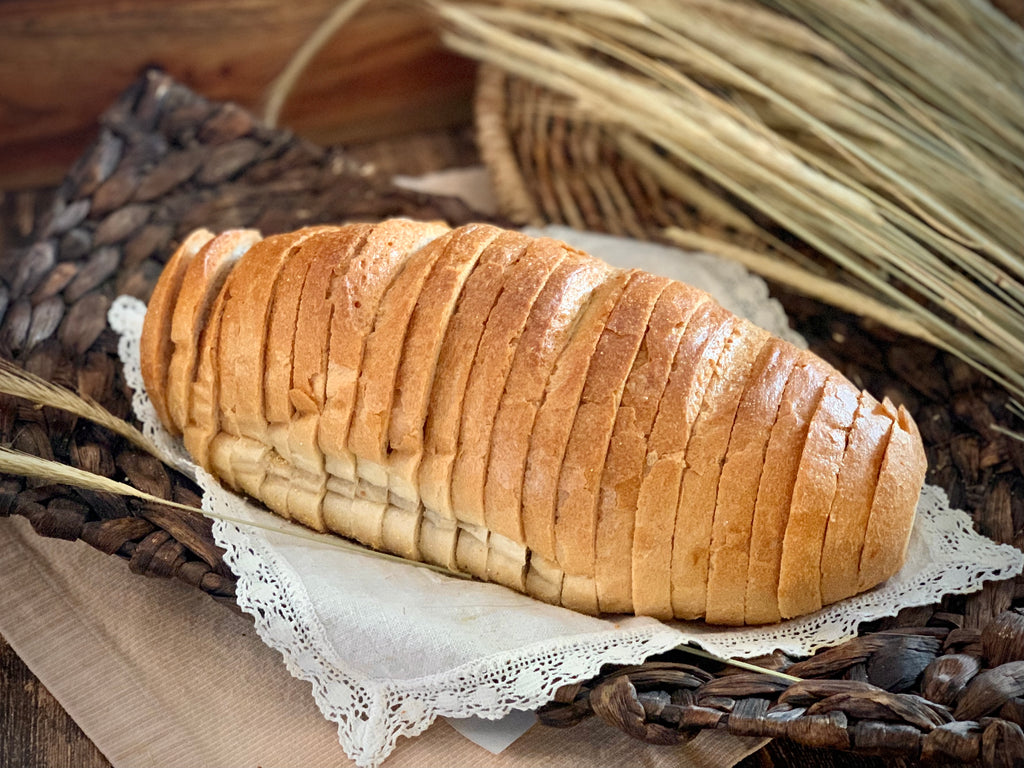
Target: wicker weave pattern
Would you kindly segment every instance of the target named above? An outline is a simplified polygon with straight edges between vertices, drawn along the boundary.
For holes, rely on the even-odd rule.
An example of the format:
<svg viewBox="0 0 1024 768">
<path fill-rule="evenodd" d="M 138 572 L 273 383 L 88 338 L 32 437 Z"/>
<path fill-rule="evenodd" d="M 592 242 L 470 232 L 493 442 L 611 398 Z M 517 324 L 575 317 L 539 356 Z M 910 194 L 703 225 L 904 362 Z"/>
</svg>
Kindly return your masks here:
<svg viewBox="0 0 1024 768">
<path fill-rule="evenodd" d="M 726 192 L 694 171 L 686 188 L 670 185 L 620 153 L 616 139 L 606 127 L 591 120 L 567 98 L 489 65 L 482 65 L 474 104 L 479 151 L 491 174 L 501 212 L 516 223 L 536 225 L 551 223 L 641 239 L 659 239 L 661 230 L 672 225 L 711 235 L 728 232 L 732 241 L 760 250 L 762 240 L 737 232 L 737 216 L 718 200 Z M 731 200 L 736 207 L 747 208 L 740 200 Z M 759 215 L 749 211 L 752 220 Z"/>
</svg>

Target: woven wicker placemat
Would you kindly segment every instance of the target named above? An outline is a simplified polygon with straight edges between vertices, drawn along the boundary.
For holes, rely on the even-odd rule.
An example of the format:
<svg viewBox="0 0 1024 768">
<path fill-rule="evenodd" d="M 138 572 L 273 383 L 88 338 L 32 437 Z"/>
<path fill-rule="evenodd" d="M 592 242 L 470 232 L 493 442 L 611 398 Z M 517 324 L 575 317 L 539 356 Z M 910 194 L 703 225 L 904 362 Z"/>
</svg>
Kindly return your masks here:
<svg viewBox="0 0 1024 768">
<path fill-rule="evenodd" d="M 123 293 L 147 297 L 172 246 L 194 227 L 255 226 L 270 234 L 313 222 L 405 216 L 446 219 L 455 224 L 482 218 L 458 201 L 402 191 L 351 150 L 318 148 L 285 132 L 269 130 L 236 106 L 209 102 L 155 71 L 144 77 L 105 114 L 98 140 L 71 171 L 22 247 L 6 249 L 0 268 L 0 354 L 43 376 L 94 398 L 117 415 L 129 416 L 128 398 L 105 314 L 114 295 Z M 1021 580 L 988 585 L 977 595 L 952 598 L 866 627 L 861 638 L 798 665 L 779 655 L 760 663 L 815 679 L 796 686 L 714 665 L 693 666 L 691 657 L 671 653 L 636 668 L 612 670 L 585 684 L 565 688 L 541 716 L 547 724 L 567 726 L 595 713 L 637 738 L 662 742 L 684 738 L 692 729 L 715 728 L 857 753 L 1001 765 L 1024 759 L 1024 619 L 1013 611 Z M 1024 445 L 997 429 L 1011 424 L 1005 394 L 955 358 L 811 301 L 778 292 L 794 322 L 815 349 L 859 385 L 909 406 L 921 428 L 930 460 L 929 481 L 946 488 L 954 505 L 971 511 L 978 529 L 998 541 L 1019 544 L 1024 515 Z M 137 573 L 181 579 L 230 604 L 235 582 L 212 539 L 208 521 L 153 504 L 0 476 L 0 514 L 25 514 L 39 534 L 83 541 L 124 558 Z M 191 482 L 105 431 L 59 412 L 4 397 L 0 402 L 0 439 L 6 445 L 120 479 L 159 496 L 197 506 L 199 494 Z M 547 182 L 601 197 L 599 179 L 584 161 L 588 156 L 614 170 L 606 152 L 549 156 Z M 519 147 L 533 158 L 561 151 L 559 143 L 536 141 L 570 128 L 533 119 L 529 142 L 499 113 L 490 124 L 509 148 Z M 663 199 L 657 215 L 641 206 L 652 222 L 686 212 L 697 226 L 700 213 Z M 594 210 L 582 222 L 599 230 L 615 220 Z M 520 180 L 521 190 L 540 196 L 547 192 Z M 646 235 L 642 219 L 622 231 Z M 484 155 L 493 171 L 495 155 L 484 141 Z"/>
</svg>

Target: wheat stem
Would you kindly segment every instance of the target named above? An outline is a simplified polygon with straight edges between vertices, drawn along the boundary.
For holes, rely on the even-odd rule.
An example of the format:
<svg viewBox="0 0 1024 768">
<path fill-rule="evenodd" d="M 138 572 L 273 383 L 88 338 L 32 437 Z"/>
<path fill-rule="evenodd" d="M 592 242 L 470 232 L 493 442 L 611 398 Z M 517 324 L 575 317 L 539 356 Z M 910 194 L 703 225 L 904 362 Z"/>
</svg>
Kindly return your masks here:
<svg viewBox="0 0 1024 768">
<path fill-rule="evenodd" d="M 701 658 L 717 662 L 749 671 L 767 675 L 792 683 L 802 682 L 802 679 L 788 674 L 765 668 L 746 662 L 740 660 L 721 657 L 710 653 L 702 649 L 687 645 L 676 646 L 676 650 L 692 654 Z"/>
<path fill-rule="evenodd" d="M 346 21 L 353 17 L 369 0 L 343 0 L 324 21 L 320 23 L 289 60 L 282 71 L 269 86 L 263 118 L 269 126 L 275 127 L 278 123 L 283 106 L 303 73 L 316 55 Z"/>
<path fill-rule="evenodd" d="M 368 549 L 338 536 L 319 534 L 282 520 L 276 524 L 268 524 L 203 510 L 150 494 L 118 481 L 64 464 L 0 446 L 0 472 L 96 491 L 137 498 L 152 503 L 170 507 L 196 515 L 203 515 L 212 519 L 240 526 L 254 528 L 340 549 L 358 555 L 396 562 L 440 572 L 457 578 L 470 579 L 468 575 L 428 563 L 412 561 L 393 555 Z"/>
<path fill-rule="evenodd" d="M 57 408 L 87 419 L 114 432 L 148 453 L 158 457 L 157 449 L 150 440 L 131 424 L 115 416 L 94 401 L 82 397 L 72 391 L 47 381 L 3 358 L 0 358 L 0 392 L 13 396 L 28 400 L 38 405 Z"/>
</svg>

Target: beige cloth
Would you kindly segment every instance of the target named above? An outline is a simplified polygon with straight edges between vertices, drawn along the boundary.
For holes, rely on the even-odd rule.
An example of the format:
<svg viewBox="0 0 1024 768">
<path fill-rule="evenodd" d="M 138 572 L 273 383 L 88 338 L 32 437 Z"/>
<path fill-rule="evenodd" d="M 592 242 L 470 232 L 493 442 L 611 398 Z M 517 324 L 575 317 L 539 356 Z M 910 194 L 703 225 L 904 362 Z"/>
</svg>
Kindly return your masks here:
<svg viewBox="0 0 1024 768">
<path fill-rule="evenodd" d="M 24 518 L 0 519 L 0 632 L 114 766 L 140 768 L 166 766 L 352 766 L 339 746 L 334 728 L 317 710 L 308 684 L 290 676 L 279 655 L 260 642 L 250 620 L 183 584 L 133 575 L 121 559 L 104 555 L 83 544 L 36 537 Z M 643 745 L 593 718 L 567 731 L 536 726 L 497 757 L 471 743 L 441 720 L 416 739 L 402 739 L 385 768 L 423 767 L 609 766 L 729 767 L 761 746 L 765 740 L 737 738 L 709 731 L 681 748 Z"/>
</svg>

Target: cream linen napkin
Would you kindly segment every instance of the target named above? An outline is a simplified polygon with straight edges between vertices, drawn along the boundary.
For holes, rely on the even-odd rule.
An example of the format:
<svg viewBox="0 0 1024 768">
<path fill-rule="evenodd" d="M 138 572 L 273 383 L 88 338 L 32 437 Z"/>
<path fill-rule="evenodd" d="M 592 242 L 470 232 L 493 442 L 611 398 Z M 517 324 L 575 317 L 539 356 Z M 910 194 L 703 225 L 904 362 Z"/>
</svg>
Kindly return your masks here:
<svg viewBox="0 0 1024 768">
<path fill-rule="evenodd" d="M 35 536 L 25 518 L 0 519 L 0 632 L 115 767 L 158 768 L 165 766 L 228 768 L 235 766 L 349 766 L 334 728 L 318 711 L 307 684 L 289 675 L 279 654 L 261 643 L 250 620 L 181 583 L 135 576 L 120 559 L 104 555 L 85 545 Z M 671 766 L 675 768 L 728 768 L 766 742 L 707 731 L 680 748 L 643 745 L 593 718 L 567 731 L 535 726 L 500 755 L 493 755 L 462 737 L 442 720 L 414 740 L 402 739 L 384 766 L 511 768 L 531 766 Z"/>
</svg>

